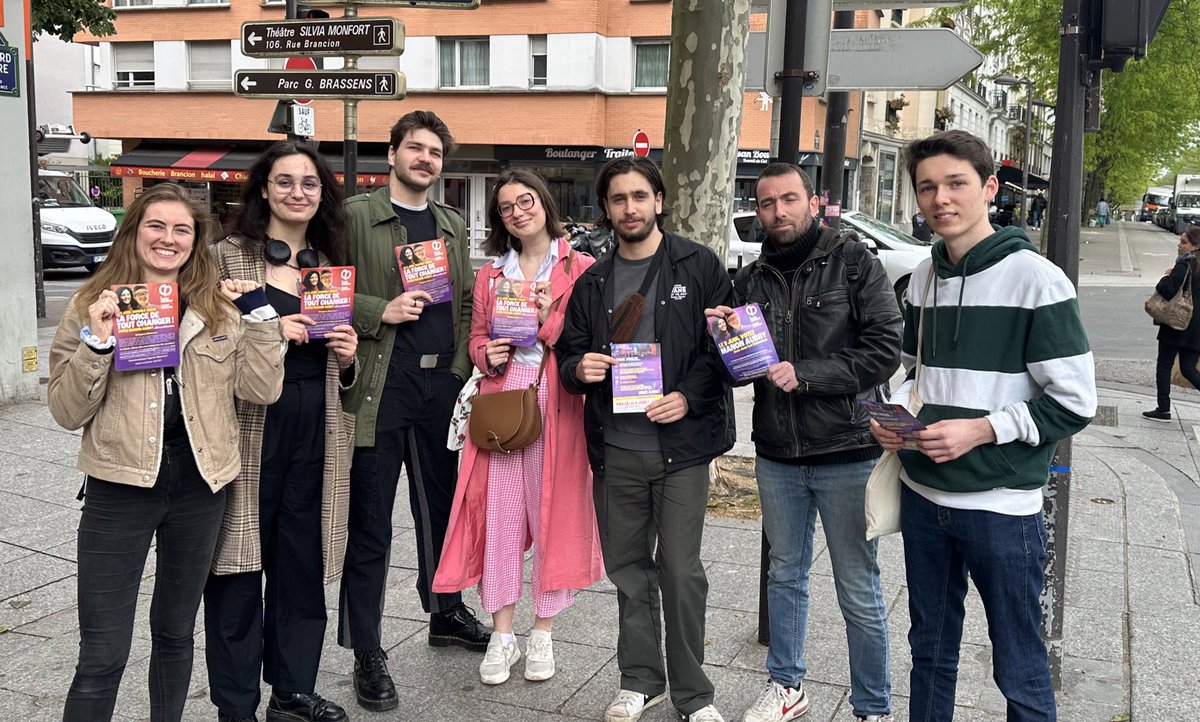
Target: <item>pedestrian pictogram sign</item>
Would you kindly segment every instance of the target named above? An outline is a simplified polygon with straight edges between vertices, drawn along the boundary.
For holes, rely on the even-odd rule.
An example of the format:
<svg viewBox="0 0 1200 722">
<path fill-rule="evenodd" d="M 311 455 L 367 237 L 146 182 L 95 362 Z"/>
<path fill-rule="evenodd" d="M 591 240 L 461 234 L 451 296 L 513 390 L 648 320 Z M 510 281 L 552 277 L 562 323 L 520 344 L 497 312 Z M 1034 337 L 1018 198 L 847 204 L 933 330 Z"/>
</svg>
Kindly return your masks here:
<svg viewBox="0 0 1200 722">
<path fill-rule="evenodd" d="M 635 155 L 641 157 L 648 157 L 650 150 L 650 143 L 648 134 L 639 129 L 635 134 L 633 138 L 633 147 Z"/>
<path fill-rule="evenodd" d="M 397 71 L 387 70 L 337 70 L 240 70 L 235 73 L 234 84 L 235 94 L 242 97 L 294 99 L 299 96 L 310 98 L 358 99 L 398 99 L 406 96 L 406 77 Z"/>
<path fill-rule="evenodd" d="M 242 24 L 242 53 L 249 57 L 280 57 L 306 55 L 320 56 L 355 55 L 399 55 L 404 51 L 404 23 L 392 18 L 338 18 L 247 22 Z"/>
</svg>

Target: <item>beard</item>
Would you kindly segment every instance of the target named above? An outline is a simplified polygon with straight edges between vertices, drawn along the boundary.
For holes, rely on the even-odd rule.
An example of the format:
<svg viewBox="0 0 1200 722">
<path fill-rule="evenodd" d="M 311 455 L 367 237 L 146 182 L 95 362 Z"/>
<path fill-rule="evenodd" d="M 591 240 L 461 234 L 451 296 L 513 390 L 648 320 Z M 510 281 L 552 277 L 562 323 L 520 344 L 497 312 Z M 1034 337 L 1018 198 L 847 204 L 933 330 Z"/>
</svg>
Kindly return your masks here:
<svg viewBox="0 0 1200 722">
<path fill-rule="evenodd" d="M 642 225 L 641 229 L 631 234 L 624 233 L 618 224 L 613 224 L 613 232 L 617 239 L 626 243 L 635 244 L 645 241 L 655 228 L 656 221 Z"/>
<path fill-rule="evenodd" d="M 807 233 L 812 224 L 812 219 L 808 218 L 803 221 L 796 222 L 791 229 L 786 229 L 778 231 L 768 230 L 767 235 L 770 241 L 779 247 L 789 246 L 802 236 Z"/>
</svg>

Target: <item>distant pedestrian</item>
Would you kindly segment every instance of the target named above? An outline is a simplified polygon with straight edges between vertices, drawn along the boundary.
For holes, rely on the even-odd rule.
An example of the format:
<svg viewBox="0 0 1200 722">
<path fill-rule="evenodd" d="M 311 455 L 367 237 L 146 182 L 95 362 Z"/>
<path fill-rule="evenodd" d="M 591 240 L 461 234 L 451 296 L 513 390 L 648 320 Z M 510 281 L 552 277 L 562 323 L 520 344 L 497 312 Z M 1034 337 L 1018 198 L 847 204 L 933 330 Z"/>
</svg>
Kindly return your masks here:
<svg viewBox="0 0 1200 722">
<path fill-rule="evenodd" d="M 1186 330 L 1179 331 L 1165 325 L 1159 325 L 1155 381 L 1157 394 L 1157 405 L 1155 409 L 1143 412 L 1145 418 L 1160 421 L 1170 421 L 1172 417 L 1170 409 L 1170 390 L 1172 369 L 1177 356 L 1182 375 L 1196 388 L 1200 389 L 1200 370 L 1196 369 L 1200 361 L 1200 313 L 1194 313 Z M 1184 280 L 1190 276 L 1191 292 L 1194 299 L 1200 296 L 1200 261 L 1196 255 L 1200 250 L 1200 226 L 1190 226 L 1180 237 L 1177 247 L 1178 255 L 1176 262 L 1157 283 L 1156 291 L 1165 298 L 1173 298 L 1182 291 Z"/>
<path fill-rule="evenodd" d="M 917 239 L 928 242 L 932 241 L 932 231 L 928 222 L 923 213 L 919 211 L 912 216 L 912 235 Z"/>
<path fill-rule="evenodd" d="M 147 555 L 155 545 L 154 590 L 149 602 L 151 648 L 149 666 L 150 719 L 156 722 L 181 721 L 192 675 L 195 620 L 226 506 L 226 487 L 241 471 L 235 401 L 270 405 L 280 396 L 285 342 L 280 323 L 257 282 L 220 278 L 216 258 L 207 246 L 213 226 L 207 213 L 178 185 L 165 182 L 144 191 L 130 206 L 105 262 L 72 299 L 51 344 L 48 401 L 53 418 L 66 429 L 84 429 L 77 465 L 86 475 L 78 531 L 78 591 L 79 657 L 63 714 L 63 722 L 103 722 L 111 719 L 129 655 Z M 180 312 L 178 364 L 172 367 L 116 371 L 114 326 L 119 300 L 111 285 L 134 284 L 178 284 Z"/>
<path fill-rule="evenodd" d="M 1048 202 L 1043 192 L 1039 191 L 1034 197 L 1031 202 L 1031 227 L 1038 230 L 1041 229 L 1044 215 Z"/>
<path fill-rule="evenodd" d="M 1102 197 L 1098 203 L 1096 208 L 1097 222 L 1099 226 L 1106 226 L 1109 222 L 1110 207 L 1107 201 Z"/>
<path fill-rule="evenodd" d="M 1043 565 L 1047 557 L 1042 491 L 1058 441 L 1085 428 L 1096 411 L 1094 364 L 1072 283 L 1059 268 L 1044 258 L 1018 228 L 992 229 L 985 212 L 998 187 L 991 152 L 983 141 L 963 131 L 946 131 L 908 144 L 904 157 L 920 206 L 942 239 L 914 272 L 907 293 L 902 358 L 910 377 L 893 394 L 892 403 L 907 405 L 913 392 L 913 368 L 920 344 L 920 419 L 928 428 L 913 433 L 919 449 L 904 449 L 904 439 L 873 422 L 870 426 L 883 447 L 898 452 L 903 466 L 900 508 L 911 625 L 910 721 L 945 722 L 954 718 L 955 692 L 969 576 L 982 600 L 993 647 L 993 675 L 1007 702 L 1008 720 L 1055 720 L 1056 710 L 1047 650 L 1040 632 Z M 1021 343 L 997 343 L 996 339 L 1021 339 Z"/>
</svg>

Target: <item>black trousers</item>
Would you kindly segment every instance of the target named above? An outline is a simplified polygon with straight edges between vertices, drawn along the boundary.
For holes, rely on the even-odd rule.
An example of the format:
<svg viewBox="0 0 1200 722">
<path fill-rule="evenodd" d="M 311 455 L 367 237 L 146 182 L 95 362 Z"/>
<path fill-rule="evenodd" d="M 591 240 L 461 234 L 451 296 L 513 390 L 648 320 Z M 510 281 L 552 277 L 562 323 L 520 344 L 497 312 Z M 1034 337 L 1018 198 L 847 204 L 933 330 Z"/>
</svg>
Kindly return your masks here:
<svg viewBox="0 0 1200 722">
<path fill-rule="evenodd" d="M 1157 409 L 1161 411 L 1170 411 L 1171 371 L 1177 354 L 1179 358 L 1181 371 L 1185 378 L 1197 388 L 1200 388 L 1200 370 L 1197 370 L 1197 365 L 1200 360 L 1200 352 L 1174 347 L 1159 340 L 1156 364 L 1156 375 Z"/>
<path fill-rule="evenodd" d="M 324 452 L 324 379 L 285 383 L 280 399 L 266 410 L 259 491 L 259 516 L 263 571 L 210 576 L 205 591 L 206 657 L 212 702 L 224 713 L 235 718 L 253 717 L 260 701 L 259 677 L 280 691 L 313 693 L 327 622 L 324 592 L 321 517 Z"/>
<path fill-rule="evenodd" d="M 112 718 L 119 686 L 129 656 L 141 580 L 151 542 L 156 539 L 156 567 L 150 613 L 152 645 L 149 672 L 150 713 L 152 722 L 180 721 L 191 678 L 195 619 L 225 508 L 225 490 L 213 493 L 197 470 L 190 446 L 186 445 L 165 449 L 154 487 L 145 488 L 88 478 L 78 534 L 78 609 L 80 636 L 79 659 L 64 708 L 63 722 L 103 722 Z"/>
<path fill-rule="evenodd" d="M 447 368 L 423 369 L 404 366 L 393 353 L 377 414 L 374 446 L 356 448 L 351 473 L 348 541 L 340 592 L 339 645 L 359 651 L 381 647 L 381 625 L 392 538 L 392 515 L 402 462 L 408 476 L 410 504 L 415 528 L 418 563 L 417 589 L 425 612 L 445 611 L 461 602 L 461 593 L 434 594 L 431 587 L 445 537 L 457 476 L 457 455 L 445 447 L 453 407 L 462 383 Z"/>
</svg>

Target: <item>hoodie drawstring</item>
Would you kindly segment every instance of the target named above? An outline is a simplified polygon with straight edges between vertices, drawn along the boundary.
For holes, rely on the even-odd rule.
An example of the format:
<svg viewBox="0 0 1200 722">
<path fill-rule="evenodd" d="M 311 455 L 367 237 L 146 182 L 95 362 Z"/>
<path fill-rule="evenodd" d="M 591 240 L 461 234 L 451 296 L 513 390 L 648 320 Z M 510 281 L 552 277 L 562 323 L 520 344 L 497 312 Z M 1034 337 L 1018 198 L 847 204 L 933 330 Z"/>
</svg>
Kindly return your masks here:
<svg viewBox="0 0 1200 722">
<path fill-rule="evenodd" d="M 969 253 L 963 260 L 961 270 L 960 295 L 959 293 L 958 305 L 956 313 L 956 320 L 955 329 L 952 342 L 952 349 L 956 350 L 961 326 L 961 320 L 963 299 L 965 294 L 965 285 L 967 277 L 967 267 L 970 257 Z"/>
</svg>

